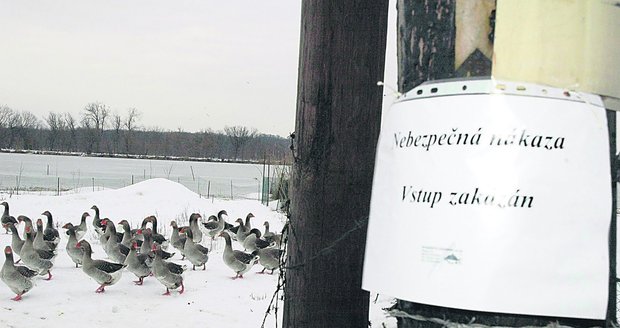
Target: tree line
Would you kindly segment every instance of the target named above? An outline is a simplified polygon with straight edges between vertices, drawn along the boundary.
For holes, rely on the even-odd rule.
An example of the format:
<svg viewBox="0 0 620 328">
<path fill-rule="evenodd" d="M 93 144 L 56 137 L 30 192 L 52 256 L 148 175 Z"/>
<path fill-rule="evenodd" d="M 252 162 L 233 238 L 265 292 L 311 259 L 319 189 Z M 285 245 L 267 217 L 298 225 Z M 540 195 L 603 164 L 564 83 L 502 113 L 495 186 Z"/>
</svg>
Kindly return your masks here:
<svg viewBox="0 0 620 328">
<path fill-rule="evenodd" d="M 290 162 L 289 140 L 278 136 L 259 133 L 256 129 L 243 126 L 227 126 L 221 131 L 206 129 L 196 132 L 185 132 L 180 129 L 173 131 L 158 127 L 148 128 L 140 126 L 141 112 L 134 108 L 129 108 L 123 113 L 113 112 L 108 105 L 100 103 L 88 103 L 78 115 L 67 112 L 61 113 L 51 111 L 41 119 L 29 111 L 17 111 L 5 105 L 0 107 L 0 148 L 22 150 L 44 150 L 64 152 L 97 153 L 188 157 L 244 161 L 248 160 L 261 161 L 265 159 L 275 162 Z"/>
</svg>

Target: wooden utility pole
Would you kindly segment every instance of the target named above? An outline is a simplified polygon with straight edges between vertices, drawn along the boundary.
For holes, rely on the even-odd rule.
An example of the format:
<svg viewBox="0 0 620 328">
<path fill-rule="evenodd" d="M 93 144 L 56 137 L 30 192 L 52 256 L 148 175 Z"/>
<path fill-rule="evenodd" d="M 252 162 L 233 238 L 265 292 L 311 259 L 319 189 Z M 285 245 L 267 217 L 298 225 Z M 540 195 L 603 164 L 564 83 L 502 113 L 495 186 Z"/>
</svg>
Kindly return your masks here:
<svg viewBox="0 0 620 328">
<path fill-rule="evenodd" d="M 301 40 L 296 126 L 295 131 L 290 220 L 283 323 L 285 327 L 368 327 L 369 294 L 361 289 L 362 272 L 375 154 L 381 119 L 382 89 L 376 84 L 383 79 L 387 28 L 388 0 L 333 1 L 305 0 L 302 5 Z"/>
<path fill-rule="evenodd" d="M 404 93 L 426 81 L 457 77 L 491 76 L 491 61 L 488 49 L 492 50 L 495 13 L 493 9 L 495 1 L 432 0 L 434 1 L 398 0 L 398 84 L 399 92 Z M 505 314 L 461 310 L 408 302 L 399 300 L 396 305 L 397 309 L 420 318 L 437 318 L 457 324 L 467 324 L 472 322 L 492 326 L 544 326 L 553 323 L 575 327 L 605 326 L 606 322 L 602 321 Z M 611 226 L 615 228 L 616 189 L 615 178 L 615 112 L 607 112 L 610 136 L 610 153 L 612 160 L 612 201 L 613 217 Z M 612 276 L 610 280 L 610 289 L 613 293 L 610 297 L 608 318 L 614 318 L 615 302 L 615 252 L 616 235 L 614 229 L 610 229 L 610 236 L 612 263 Z M 398 318 L 398 327 L 404 328 L 419 327 L 441 327 L 441 324 L 407 318 Z M 458 35 L 465 28 L 469 28 L 473 25 L 480 27 L 478 36 L 464 36 L 460 43 Z M 479 5 L 486 2 L 488 6 Z M 487 14 L 480 15 L 481 10 Z M 608 319 L 607 326 L 611 326 Z"/>
</svg>

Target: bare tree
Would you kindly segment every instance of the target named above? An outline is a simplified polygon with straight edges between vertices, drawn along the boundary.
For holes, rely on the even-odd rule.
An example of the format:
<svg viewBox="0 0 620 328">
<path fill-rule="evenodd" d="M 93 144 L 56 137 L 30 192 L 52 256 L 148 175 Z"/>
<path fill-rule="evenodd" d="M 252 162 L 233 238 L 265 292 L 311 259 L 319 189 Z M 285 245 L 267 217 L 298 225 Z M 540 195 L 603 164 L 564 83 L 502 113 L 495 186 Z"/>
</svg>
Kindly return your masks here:
<svg viewBox="0 0 620 328">
<path fill-rule="evenodd" d="M 48 135 L 47 133 L 48 139 L 48 146 L 50 150 L 54 149 L 60 133 L 60 125 L 63 121 L 61 115 L 50 111 L 44 119 L 50 129 Z"/>
<path fill-rule="evenodd" d="M 121 132 L 123 125 L 123 121 L 119 113 L 114 113 L 112 117 L 112 127 L 114 131 L 113 136 L 113 151 L 114 153 L 118 153 L 120 149 Z"/>
<path fill-rule="evenodd" d="M 256 136 L 257 130 L 253 128 L 251 129 L 247 127 L 243 126 L 226 126 L 224 129 L 225 134 L 227 135 L 234 149 L 234 159 L 238 159 L 240 153 L 243 160 L 243 148 L 245 144 Z"/>
<path fill-rule="evenodd" d="M 9 120 L 9 119 L 14 111 L 9 107 L 5 105 L 1 105 L 3 106 L 0 106 L 0 127 L 5 127 Z"/>
<path fill-rule="evenodd" d="M 7 142 L 6 146 L 10 148 L 15 148 L 16 142 L 17 137 L 18 139 L 19 130 L 21 126 L 21 117 L 18 112 L 11 111 L 7 117 L 6 126 L 8 133 Z"/>
<path fill-rule="evenodd" d="M 131 149 L 133 134 L 137 127 L 137 123 L 140 117 L 141 117 L 141 113 L 135 108 L 128 108 L 124 123 L 124 127 L 126 128 L 125 139 L 125 149 L 127 153 L 131 153 Z"/>
<path fill-rule="evenodd" d="M 110 113 L 109 107 L 104 104 L 96 102 L 98 103 L 90 103 L 85 106 L 84 111 L 82 115 L 82 123 L 84 127 L 90 129 L 95 129 L 94 133 L 95 139 L 94 141 L 95 149 L 98 153 L 101 149 L 101 142 L 103 138 L 103 132 L 106 126 L 106 120 Z"/>
<path fill-rule="evenodd" d="M 22 126 L 25 128 L 40 128 L 41 126 L 41 122 L 37 116 L 32 113 L 28 111 L 23 111 L 22 113 L 21 111 L 22 122 Z"/>
<path fill-rule="evenodd" d="M 213 131 L 209 129 L 202 129 L 199 133 L 201 137 L 200 138 L 198 148 L 199 148 L 198 153 L 200 157 L 205 157 L 213 156 L 209 153 L 211 153 L 212 148 L 214 148 Z"/>
<path fill-rule="evenodd" d="M 85 149 L 86 153 L 92 153 L 95 149 L 95 145 L 98 145 L 99 141 L 99 137 L 100 137 L 91 120 L 85 119 L 83 118 L 81 122 L 81 127 L 83 130 L 83 136 L 85 144 Z"/>
<path fill-rule="evenodd" d="M 67 129 L 67 125 L 64 119 L 62 114 L 57 114 L 58 120 L 57 118 L 57 123 L 59 134 L 58 140 L 57 143 L 57 149 L 62 150 L 66 151 L 67 149 L 66 144 L 67 146 L 68 133 Z"/>
<path fill-rule="evenodd" d="M 69 135 L 68 134 L 67 150 L 72 151 L 74 151 L 77 144 L 77 124 L 75 119 L 72 115 L 71 113 L 67 112 L 63 114 L 63 120 Z"/>
<path fill-rule="evenodd" d="M 27 111 L 16 111 L 5 105 L 0 105 L 0 147 L 22 149 L 44 149 L 64 151 L 77 151 L 89 153 L 99 151 L 107 151 L 161 155 L 222 158 L 262 158 L 265 153 L 269 152 L 273 159 L 284 162 L 286 157 L 291 155 L 285 138 L 260 134 L 254 129 L 240 126 L 226 127 L 227 133 L 204 129 L 197 133 L 187 132 L 180 127 L 170 131 L 159 127 L 143 128 L 138 125 L 142 114 L 136 108 L 128 108 L 126 114 L 112 112 L 104 105 L 95 103 L 87 105 L 80 114 L 49 112 L 40 118 Z"/>
<path fill-rule="evenodd" d="M 35 136 L 36 132 L 41 128 L 41 122 L 33 113 L 26 111 L 13 115 L 18 119 L 15 120 L 16 124 L 17 137 L 21 143 L 21 147 L 25 149 L 32 149 L 36 148 L 35 141 Z"/>
<path fill-rule="evenodd" d="M 12 109 L 6 105 L 2 105 L 0 108 L 0 146 L 5 147 L 9 147 L 9 138 L 10 132 L 9 127 L 9 123 L 14 113 Z"/>
</svg>

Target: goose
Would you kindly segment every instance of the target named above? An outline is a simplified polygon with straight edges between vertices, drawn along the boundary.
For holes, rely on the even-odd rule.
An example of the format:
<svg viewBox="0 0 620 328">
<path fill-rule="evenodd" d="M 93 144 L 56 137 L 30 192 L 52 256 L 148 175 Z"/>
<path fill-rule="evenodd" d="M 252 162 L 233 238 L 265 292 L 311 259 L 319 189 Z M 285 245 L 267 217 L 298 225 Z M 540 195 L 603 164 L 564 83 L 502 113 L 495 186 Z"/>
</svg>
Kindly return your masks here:
<svg viewBox="0 0 620 328">
<path fill-rule="evenodd" d="M 42 275 L 48 274 L 48 277 L 44 280 L 52 280 L 51 268 L 53 267 L 53 260 L 56 255 L 52 252 L 33 248 L 33 239 L 32 232 L 31 228 L 27 226 L 25 235 L 26 239 L 24 244 L 21 250 L 21 260 L 28 268 L 37 272 L 37 274 Z"/>
<path fill-rule="evenodd" d="M 93 217 L 93 221 L 92 223 L 96 233 L 99 236 L 103 235 L 105 227 L 101 224 L 100 212 L 99 208 L 95 205 L 94 205 L 90 208 L 95 211 L 95 216 Z"/>
<path fill-rule="evenodd" d="M 137 233 L 139 229 L 143 231 L 146 230 L 148 222 L 150 222 L 150 217 L 147 217 L 143 219 L 141 223 L 140 228 L 131 230 L 131 234 L 134 238 L 134 239 L 138 241 L 139 245 L 141 245 L 141 241 L 143 241 L 143 235 Z"/>
<path fill-rule="evenodd" d="M 193 241 L 196 243 L 200 243 L 202 240 L 202 232 L 199 227 L 198 225 L 198 221 L 201 217 L 202 216 L 198 213 L 193 213 L 190 215 L 189 222 L 189 228 L 191 229 L 193 237 Z"/>
<path fill-rule="evenodd" d="M 252 266 L 258 262 L 259 258 L 257 251 L 256 251 L 251 254 L 245 253 L 241 251 L 232 249 L 232 242 L 230 237 L 227 232 L 223 232 L 219 235 L 224 238 L 226 242 L 226 245 L 223 254 L 223 259 L 226 265 L 233 270 L 237 275 L 231 279 L 243 278 L 243 274 L 250 270 Z"/>
<path fill-rule="evenodd" d="M 202 222 L 203 227 L 207 230 L 207 234 L 214 239 L 213 233 L 218 229 L 219 223 L 217 216 L 213 215 L 210 215 L 206 222 Z M 214 235 L 216 236 L 220 233 L 218 233 Z"/>
<path fill-rule="evenodd" d="M 230 236 L 234 236 L 234 233 L 235 235 L 239 226 L 235 226 L 225 221 L 224 222 L 224 230 L 231 232 L 233 234 Z"/>
<path fill-rule="evenodd" d="M 36 235 L 36 232 L 33 225 L 32 221 L 29 217 L 22 215 L 21 215 L 17 217 L 17 221 L 20 222 L 24 222 L 25 224 L 24 231 L 24 235 L 25 237 L 26 228 L 30 227 L 30 232 L 33 236 L 33 239 Z"/>
<path fill-rule="evenodd" d="M 244 225 L 246 230 L 248 231 L 252 229 L 251 223 L 250 219 L 254 217 L 256 217 L 251 212 L 247 214 L 245 221 L 245 225 Z"/>
<path fill-rule="evenodd" d="M 82 264 L 83 255 L 84 251 L 80 248 L 76 247 L 78 241 L 76 233 L 76 227 L 71 223 L 66 223 L 62 228 L 67 229 L 67 233 L 69 237 L 66 247 L 66 251 L 69 256 L 75 264 L 76 268 Z"/>
<path fill-rule="evenodd" d="M 174 220 L 170 222 L 170 226 L 172 227 L 172 233 L 170 239 L 170 244 L 181 253 L 183 259 L 185 258 L 184 249 L 185 242 L 187 238 L 186 235 L 181 236 L 178 225 L 177 224 Z"/>
<path fill-rule="evenodd" d="M 43 224 L 41 219 L 37 219 L 36 225 L 37 233 L 35 237 L 33 242 L 34 248 L 44 250 L 50 251 L 54 251 L 56 247 L 57 244 L 45 240 L 44 237 Z"/>
<path fill-rule="evenodd" d="M 0 204 L 4 206 L 4 211 L 0 219 L 2 226 L 5 230 L 5 233 L 9 234 L 8 233 L 10 229 L 9 226 L 10 223 L 16 224 L 18 223 L 13 216 L 10 216 L 9 211 L 9 207 L 8 203 L 5 201 L 1 203 Z"/>
<path fill-rule="evenodd" d="M 104 246 L 104 250 L 108 256 L 111 261 L 118 263 L 124 263 L 128 254 L 130 250 L 125 246 L 120 243 L 116 236 L 116 229 L 114 223 L 108 219 L 103 219 L 101 223 L 106 226 L 105 230 L 105 234 L 107 234 L 108 238 Z"/>
<path fill-rule="evenodd" d="M 152 237 L 152 233 L 150 228 L 144 229 L 146 230 L 139 229 L 137 233 L 138 235 L 142 235 L 144 239 L 144 240 L 140 248 L 140 252 L 141 254 L 145 254 L 149 253 L 152 249 L 153 245 L 157 244 L 153 242 Z M 163 259 L 168 259 L 172 257 L 176 253 L 169 253 L 163 250 L 161 250 L 161 255 Z"/>
<path fill-rule="evenodd" d="M 45 216 L 46 216 L 47 219 L 45 228 L 43 231 L 43 239 L 50 245 L 54 245 L 52 249 L 55 249 L 60 241 L 60 237 L 58 231 L 54 226 L 52 215 L 49 211 L 46 211 L 41 214 Z"/>
<path fill-rule="evenodd" d="M 208 256 L 209 250 L 205 247 L 201 245 L 194 242 L 192 237 L 192 233 L 191 229 L 187 229 L 183 228 L 182 232 L 185 232 L 187 237 L 185 241 L 184 248 L 184 252 L 187 259 L 191 262 L 193 266 L 193 270 L 195 270 L 196 266 L 203 266 L 203 270 L 207 269 L 206 268 L 206 263 L 208 260 Z"/>
<path fill-rule="evenodd" d="M 239 230 L 243 230 L 243 232 L 247 235 L 249 232 L 251 228 L 251 224 L 250 220 L 253 216 L 254 217 L 252 213 L 249 213 L 246 217 L 245 224 L 244 221 L 240 218 L 238 218 L 235 222 L 239 223 L 239 225 L 235 226 L 231 226 L 230 224 L 226 223 L 225 222 L 226 228 L 226 229 L 230 231 L 232 233 L 231 236 L 233 240 L 235 240 L 239 241 L 238 236 Z"/>
<path fill-rule="evenodd" d="M 216 216 L 210 216 L 207 222 L 202 224 L 207 229 L 207 233 L 211 238 L 213 240 L 224 230 L 225 226 L 225 216 L 227 216 L 227 212 L 225 210 L 221 210 Z"/>
<path fill-rule="evenodd" d="M 153 250 L 152 254 L 153 258 L 151 269 L 155 278 L 166 287 L 166 292 L 162 295 L 170 295 L 170 289 L 176 289 L 182 287 L 178 294 L 182 294 L 184 290 L 183 278 L 182 274 L 186 268 L 175 263 L 163 261 L 161 254 L 161 245 L 153 244 L 152 250 Z"/>
<path fill-rule="evenodd" d="M 23 266 L 15 266 L 11 247 L 7 246 L 4 251 L 5 255 L 5 261 L 3 266 L 0 270 L 0 279 L 17 295 L 11 300 L 17 301 L 21 300 L 23 295 L 34 287 L 33 278 L 36 274 L 36 272 Z"/>
<path fill-rule="evenodd" d="M 126 258 L 124 264 L 127 265 L 127 269 L 135 275 L 139 279 L 133 282 L 137 285 L 143 285 L 143 279 L 151 274 L 151 270 L 148 263 L 149 254 L 138 254 L 139 247 L 137 242 L 134 240 L 132 240 L 131 245 L 131 249 Z"/>
<path fill-rule="evenodd" d="M 280 263 L 280 259 L 284 251 L 276 247 L 270 247 L 268 248 L 258 249 L 259 263 L 264 267 L 260 274 L 263 274 L 266 269 L 271 270 L 271 274 L 273 274 L 274 270 L 278 268 Z"/>
<path fill-rule="evenodd" d="M 21 250 L 25 241 L 20 238 L 19 234 L 15 225 L 16 224 L 10 224 L 9 227 L 12 233 L 11 248 L 12 246 L 12 253 L 14 253 L 21 257 Z M 20 260 L 16 261 L 19 262 Z"/>
<path fill-rule="evenodd" d="M 105 292 L 105 287 L 113 285 L 119 281 L 122 275 L 122 270 L 126 265 L 124 264 L 108 262 L 103 260 L 92 260 L 92 249 L 90 244 L 85 240 L 81 240 L 75 245 L 84 251 L 82 262 L 82 271 L 95 280 L 100 286 L 94 291 L 97 293 L 101 293 Z"/>
<path fill-rule="evenodd" d="M 244 243 L 243 241 L 243 246 L 246 251 L 253 252 L 258 249 L 262 249 L 271 246 L 275 246 L 275 243 L 271 243 L 265 240 L 260 238 L 261 234 L 260 230 L 254 228 L 250 230 L 250 232 L 245 238 Z"/>
<path fill-rule="evenodd" d="M 125 246 L 130 249 L 131 249 L 132 245 L 132 241 L 136 239 L 132 235 L 130 225 L 128 221 L 124 219 L 118 222 L 118 224 L 122 226 L 124 231 L 123 232 L 123 236 L 121 240 L 121 244 Z M 140 242 L 137 244 L 139 245 L 142 243 Z"/>
<path fill-rule="evenodd" d="M 84 212 L 81 217 L 80 225 L 76 226 L 75 226 L 74 230 L 76 235 L 76 240 L 80 240 L 84 237 L 87 232 L 87 228 L 86 219 L 91 215 L 87 212 Z"/>
<path fill-rule="evenodd" d="M 152 215 L 148 217 L 150 223 L 151 221 L 152 225 L 152 235 L 153 241 L 157 243 L 162 246 L 163 249 L 167 249 L 169 242 L 164 236 L 159 233 L 158 232 L 157 227 L 158 229 L 157 218 Z"/>
<path fill-rule="evenodd" d="M 111 222 L 110 218 L 105 218 L 100 221 L 100 222 L 103 227 L 103 233 L 99 238 L 101 245 L 106 245 L 108 241 L 108 240 L 112 239 L 114 242 L 118 242 L 122 241 L 123 237 L 123 233 L 120 233 L 116 231 L 114 224 L 112 224 L 113 229 L 112 231 L 108 231 L 106 222 Z M 114 236 L 114 239 L 109 237 Z M 128 253 L 128 249 L 127 247 L 127 251 Z"/>
<path fill-rule="evenodd" d="M 236 235 L 239 229 L 244 227 L 243 221 L 241 221 L 239 225 L 237 225 L 235 226 L 226 222 L 225 223 L 225 230 L 229 231 L 230 232 L 230 236 L 234 239 L 236 239 Z M 239 224 L 239 220 L 241 220 L 241 218 L 239 218 L 234 222 L 238 222 Z"/>
<path fill-rule="evenodd" d="M 282 235 L 270 231 L 270 225 L 268 221 L 265 221 L 263 225 L 265 227 L 265 231 L 263 235 L 264 239 L 270 242 L 274 242 L 278 245 L 281 243 L 281 239 Z"/>
<path fill-rule="evenodd" d="M 250 229 L 247 229 L 244 224 L 242 219 L 240 218 L 239 218 L 235 221 L 240 224 L 236 234 L 236 239 L 239 243 L 243 244 L 243 241 L 244 243 L 246 237 L 250 234 Z"/>
</svg>

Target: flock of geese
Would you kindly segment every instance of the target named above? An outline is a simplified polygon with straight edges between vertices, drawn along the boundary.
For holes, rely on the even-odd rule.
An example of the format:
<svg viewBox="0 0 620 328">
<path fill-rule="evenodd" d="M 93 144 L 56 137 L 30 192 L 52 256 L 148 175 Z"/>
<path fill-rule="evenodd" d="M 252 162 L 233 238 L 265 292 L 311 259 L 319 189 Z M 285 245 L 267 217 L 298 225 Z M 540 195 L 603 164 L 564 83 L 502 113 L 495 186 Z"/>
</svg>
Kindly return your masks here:
<svg viewBox="0 0 620 328">
<path fill-rule="evenodd" d="M 213 240 L 217 237 L 223 237 L 226 243 L 223 253 L 223 262 L 236 273 L 233 279 L 240 278 L 258 262 L 264 267 L 260 273 L 271 269 L 271 274 L 278 268 L 282 251 L 280 247 L 282 236 L 269 231 L 269 222 L 264 222 L 264 232 L 252 227 L 250 220 L 255 216 L 250 212 L 246 217 L 245 222 L 240 218 L 235 221 L 239 224 L 233 226 L 225 221 L 229 214 L 223 209 L 203 222 L 200 213 L 190 214 L 188 226 L 179 226 L 175 221 L 171 221 L 172 233 L 169 239 L 158 233 L 158 222 L 155 216 L 145 217 L 139 229 L 131 229 L 129 222 L 125 219 L 117 223 L 122 227 L 122 232 L 118 232 L 113 221 L 107 218 L 101 218 L 99 208 L 92 205 L 95 214 L 90 228 L 86 221 L 90 216 L 89 212 L 84 212 L 78 225 L 67 223 L 62 227 L 68 236 L 66 252 L 77 267 L 81 266 L 82 271 L 98 283 L 97 293 L 105 292 L 105 287 L 113 285 L 119 280 L 125 268 L 137 277 L 135 284 L 142 285 L 144 277 L 153 276 L 167 289 L 163 295 L 170 295 L 170 290 L 180 289 L 179 294 L 184 292 L 183 273 L 189 267 L 168 261 L 174 254 L 166 251 L 170 245 L 179 252 L 183 259 L 190 262 L 193 270 L 200 267 L 205 270 L 209 255 L 209 249 L 201 244 L 204 236 Z M 2 226 L 7 234 L 12 233 L 11 245 L 5 247 L 4 252 L 6 259 L 0 273 L 0 278 L 16 295 L 12 300 L 19 301 L 25 293 L 33 288 L 33 278 L 38 275 L 47 276 L 44 280 L 51 280 L 54 261 L 57 254 L 56 249 L 60 241 L 60 235 L 54 224 L 52 215 L 48 210 L 41 214 L 48 219 L 44 229 L 42 218 L 33 223 L 30 218 L 21 215 L 16 218 L 10 215 L 8 202 L 1 202 L 4 209 L 1 219 Z M 92 245 L 84 238 L 91 228 L 107 255 L 108 260 L 92 259 Z M 233 250 L 232 245 L 233 240 L 239 243 L 246 251 Z M 23 240 L 21 239 L 17 226 L 24 222 Z M 19 260 L 15 261 L 14 253 L 19 256 Z"/>
</svg>

